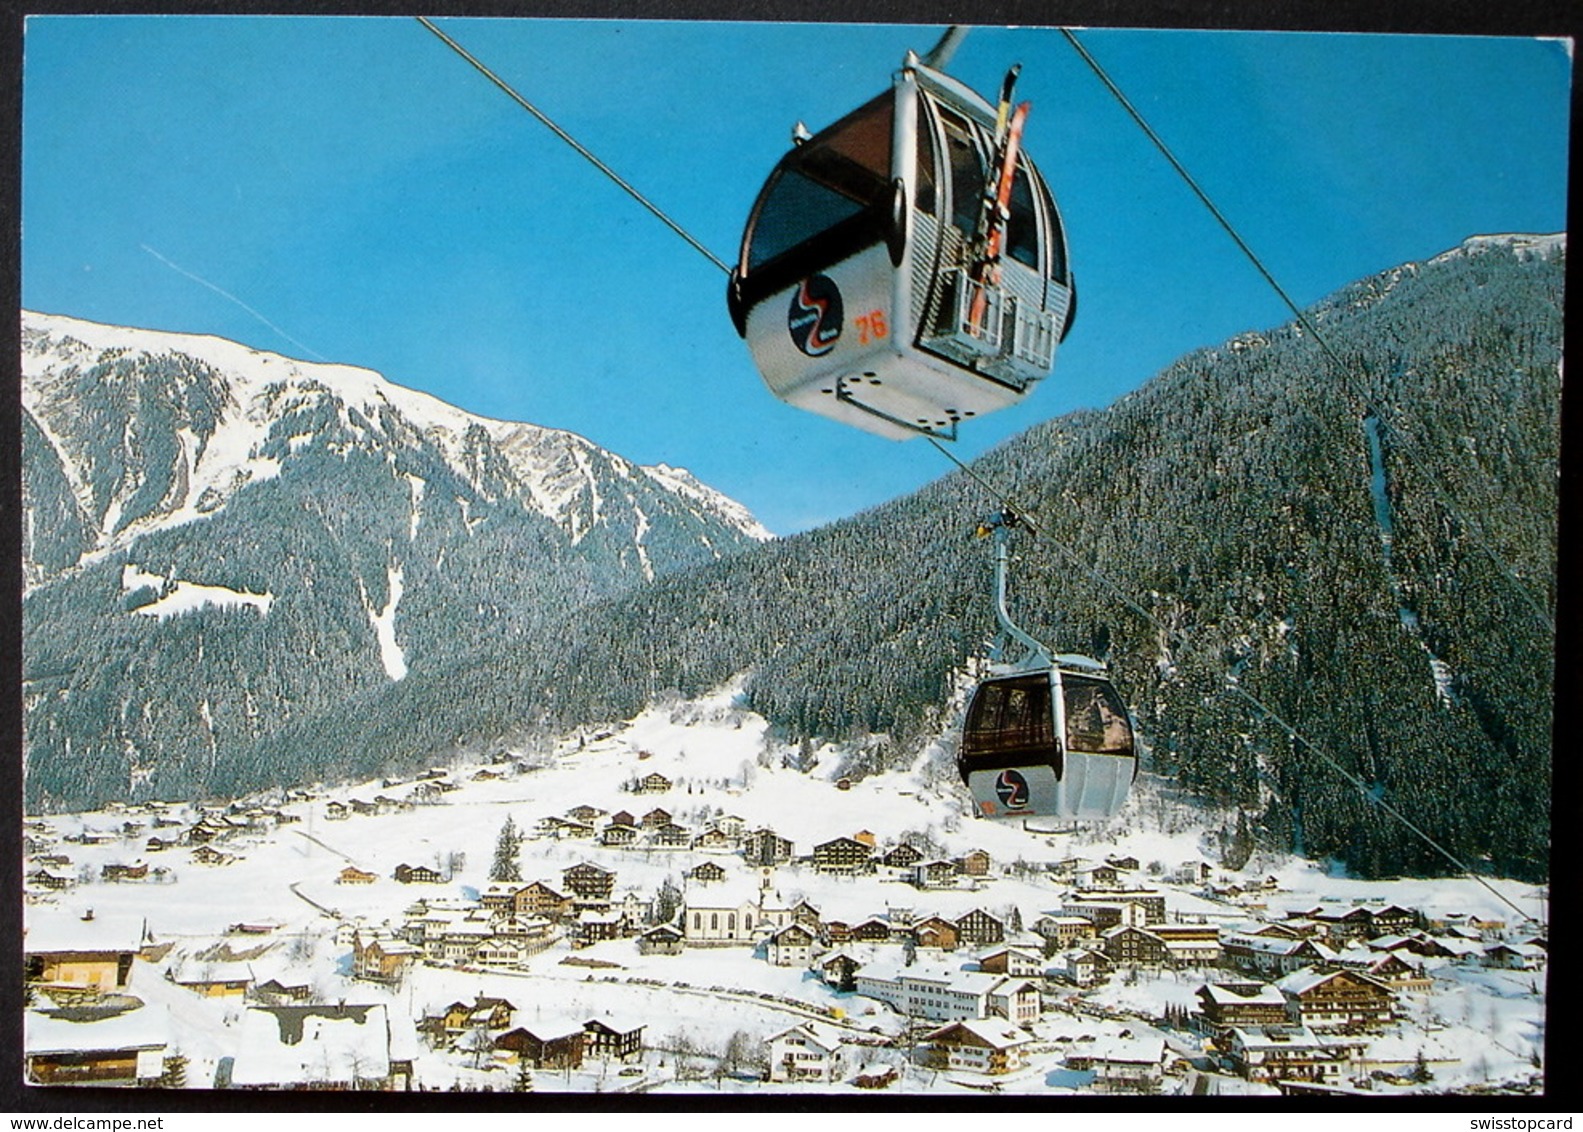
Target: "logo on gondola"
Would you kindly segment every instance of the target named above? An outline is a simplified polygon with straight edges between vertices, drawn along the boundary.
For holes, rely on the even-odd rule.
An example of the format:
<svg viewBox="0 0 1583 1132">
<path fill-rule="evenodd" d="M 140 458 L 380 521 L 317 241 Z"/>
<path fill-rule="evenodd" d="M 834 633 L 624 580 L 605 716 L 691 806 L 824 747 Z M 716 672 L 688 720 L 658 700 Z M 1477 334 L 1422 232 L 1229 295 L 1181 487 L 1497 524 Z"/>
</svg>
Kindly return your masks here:
<svg viewBox="0 0 1583 1132">
<path fill-rule="evenodd" d="M 997 778 L 995 784 L 995 792 L 1001 803 L 1009 809 L 1018 809 L 1026 807 L 1029 802 L 1030 792 L 1028 783 L 1021 773 L 1012 769 L 1003 769 Z"/>
<path fill-rule="evenodd" d="M 824 356 L 834 347 L 842 332 L 843 307 L 840 293 L 835 283 L 826 275 L 816 274 L 804 280 L 793 295 L 788 313 L 788 329 L 793 341 L 801 351 L 812 357 Z"/>
</svg>

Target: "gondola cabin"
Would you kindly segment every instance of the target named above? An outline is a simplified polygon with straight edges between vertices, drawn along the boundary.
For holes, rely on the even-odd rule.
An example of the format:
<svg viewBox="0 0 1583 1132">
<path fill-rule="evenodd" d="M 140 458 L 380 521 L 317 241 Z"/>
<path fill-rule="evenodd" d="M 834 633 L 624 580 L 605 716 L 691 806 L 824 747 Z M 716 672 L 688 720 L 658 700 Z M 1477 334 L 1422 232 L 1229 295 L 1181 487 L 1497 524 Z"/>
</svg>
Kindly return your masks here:
<svg viewBox="0 0 1583 1132">
<path fill-rule="evenodd" d="M 1013 405 L 1052 370 L 1057 345 L 1070 328 L 1076 305 L 1061 219 L 1044 179 L 1019 146 L 1026 103 L 1008 115 L 1009 81 L 999 111 L 961 83 L 909 56 L 890 90 L 796 146 L 779 161 L 752 208 L 728 290 L 729 311 L 770 391 L 788 403 L 896 440 L 923 434 L 953 436 L 958 423 Z"/>
<path fill-rule="evenodd" d="M 1133 728 L 1127 708 L 1097 661 L 1062 655 L 1053 665 L 988 677 L 977 687 L 967 709 L 957 766 L 980 815 L 992 818 L 1047 817 L 1064 820 L 1104 820 L 1120 811 L 1136 775 L 1138 762 Z"/>
</svg>

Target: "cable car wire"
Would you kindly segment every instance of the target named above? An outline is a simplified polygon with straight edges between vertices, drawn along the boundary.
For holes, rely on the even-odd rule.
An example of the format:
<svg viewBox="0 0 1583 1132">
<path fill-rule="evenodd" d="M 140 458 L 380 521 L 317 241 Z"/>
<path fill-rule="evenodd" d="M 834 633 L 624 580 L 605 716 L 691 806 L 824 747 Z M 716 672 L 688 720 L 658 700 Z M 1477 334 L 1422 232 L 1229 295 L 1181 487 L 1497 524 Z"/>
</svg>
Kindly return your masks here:
<svg viewBox="0 0 1583 1132">
<path fill-rule="evenodd" d="M 1348 371 L 1338 355 L 1206 193 L 1069 28 L 1058 29 L 1186 183 L 1344 376 Z M 1322 747 L 1307 738 L 1228 674 L 1225 687 L 1286 733 L 1292 742 L 1305 748 L 1338 773 L 1366 799 L 1401 824 L 1521 917 L 1528 914 L 1410 819 Z M 730 274 L 730 267 L 573 137 L 426 17 L 418 16 L 416 20 L 721 271 Z M 1079 559 L 1056 539 L 1052 543 L 1069 562 L 1182 648 L 1189 644 L 1185 634 L 1164 624 L 1107 577 Z M 1028 510 L 1014 503 L 1009 495 L 939 443 L 934 436 L 926 435 L 932 445 L 1017 516 L 1033 532 Z M 1502 565 L 1497 555 L 1442 496 L 1440 503 L 1457 518 L 1498 566 Z M 1553 630 L 1555 622 L 1508 570 L 1502 570 Z"/>
<path fill-rule="evenodd" d="M 1373 399 L 1353 382 L 1349 369 L 1305 311 L 1300 308 L 1234 226 L 1126 95 L 1070 28 L 1057 29 L 1199 200 L 1290 311 L 1304 331 L 1315 341 L 1334 366 L 1338 378 L 1377 417 L 1384 419 Z M 1539 600 L 1488 542 L 1477 525 L 1469 522 L 1441 488 L 1438 479 L 1423 467 L 1410 447 L 1403 445 L 1398 449 L 1424 480 L 1438 503 L 1452 515 L 1552 634 L 1556 631 L 1554 616 L 1545 603 Z"/>
<path fill-rule="evenodd" d="M 729 275 L 731 268 L 674 220 L 523 96 L 426 17 L 418 16 L 416 20 L 431 32 L 521 107 L 531 114 L 563 141 L 719 269 Z"/>
</svg>

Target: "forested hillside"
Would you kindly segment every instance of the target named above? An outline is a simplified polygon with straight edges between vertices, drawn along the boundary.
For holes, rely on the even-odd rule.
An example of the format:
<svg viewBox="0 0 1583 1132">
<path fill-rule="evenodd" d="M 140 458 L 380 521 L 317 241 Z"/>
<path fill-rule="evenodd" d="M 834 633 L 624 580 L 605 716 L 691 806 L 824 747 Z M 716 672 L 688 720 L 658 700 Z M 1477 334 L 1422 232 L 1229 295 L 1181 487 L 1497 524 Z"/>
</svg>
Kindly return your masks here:
<svg viewBox="0 0 1583 1132">
<path fill-rule="evenodd" d="M 1278 327 L 1187 356 L 1109 409 L 1050 420 L 986 456 L 974 470 L 1019 500 L 1038 524 L 1038 538 L 1020 542 L 1012 597 L 1017 620 L 1054 647 L 1104 657 L 1139 718 L 1153 769 L 1244 811 L 1263 837 L 1371 874 L 1441 871 L 1449 866 L 1314 754 L 1226 689 L 1228 676 L 1458 854 L 1529 879 L 1547 872 L 1564 241 L 1553 239 L 1488 238 L 1348 287 L 1310 312 L 1344 371 L 1298 328 Z M 997 502 L 967 475 L 953 474 L 917 494 L 826 528 L 669 577 L 578 616 L 554 651 L 478 649 L 455 665 L 374 692 L 354 715 L 288 730 L 257 750 L 265 766 L 302 742 L 329 742 L 363 764 L 459 746 L 479 749 L 544 728 L 626 717 L 668 687 L 690 695 L 749 670 L 748 696 L 789 738 L 885 735 L 853 762 L 906 758 L 921 738 L 951 724 L 944 711 L 953 681 L 992 635 L 989 547 L 970 532 Z"/>
</svg>

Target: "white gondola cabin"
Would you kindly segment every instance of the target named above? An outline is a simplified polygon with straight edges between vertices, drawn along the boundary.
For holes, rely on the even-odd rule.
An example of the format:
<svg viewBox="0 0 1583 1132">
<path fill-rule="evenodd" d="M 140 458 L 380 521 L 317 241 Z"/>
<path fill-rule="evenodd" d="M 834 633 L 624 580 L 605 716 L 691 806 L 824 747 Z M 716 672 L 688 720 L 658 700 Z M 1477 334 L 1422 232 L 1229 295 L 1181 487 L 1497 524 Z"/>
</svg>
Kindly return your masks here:
<svg viewBox="0 0 1583 1132">
<path fill-rule="evenodd" d="M 1126 801 L 1138 767 L 1133 730 L 1126 707 L 1096 661 L 1063 655 L 1054 664 L 985 679 L 975 690 L 966 715 L 957 766 L 981 816 L 993 818 L 1044 817 L 1066 820 L 1103 820 L 1114 816 Z"/>
<path fill-rule="evenodd" d="M 1025 650 L 1018 663 L 997 665 L 975 688 L 966 710 L 956 767 L 981 817 L 993 818 L 1047 818 L 1081 821 L 1110 819 L 1123 808 L 1139 766 L 1135 726 L 1125 703 L 1110 681 L 1103 662 L 1073 654 L 1054 655 L 1013 621 L 1006 606 L 1010 531 L 1031 527 L 1007 508 L 979 528 L 979 535 L 994 535 L 994 610 L 1004 638 Z"/>
<path fill-rule="evenodd" d="M 1061 219 L 1046 183 L 1019 145 L 1026 103 L 1009 112 L 1010 74 L 998 110 L 957 80 L 920 63 L 910 52 L 891 89 L 795 147 L 775 167 L 751 211 L 728 290 L 729 312 L 772 393 L 791 404 L 886 437 L 953 436 L 958 423 L 1016 404 L 1052 369 L 1057 345 L 1069 331 L 1076 305 Z"/>
</svg>

